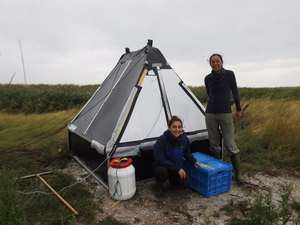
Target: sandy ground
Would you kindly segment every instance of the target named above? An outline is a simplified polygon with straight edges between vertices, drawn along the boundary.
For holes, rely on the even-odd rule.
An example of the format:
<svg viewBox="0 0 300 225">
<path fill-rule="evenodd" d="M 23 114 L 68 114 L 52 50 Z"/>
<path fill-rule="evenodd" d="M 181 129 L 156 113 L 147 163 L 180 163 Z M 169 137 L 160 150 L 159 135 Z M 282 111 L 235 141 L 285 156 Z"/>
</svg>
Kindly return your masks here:
<svg viewBox="0 0 300 225">
<path fill-rule="evenodd" d="M 290 182 L 293 183 L 292 199 L 300 203 L 300 178 L 288 176 L 289 175 L 273 176 L 268 174 L 258 173 L 253 176 L 245 176 L 250 184 L 243 185 L 239 185 L 232 179 L 231 190 L 208 198 L 191 189 L 183 190 L 171 190 L 166 186 L 165 199 L 159 202 L 154 195 L 154 178 L 136 182 L 137 189 L 135 195 L 131 199 L 119 202 L 115 207 L 114 205 L 117 201 L 111 197 L 108 191 L 91 176 L 83 182 L 88 182 L 91 192 L 94 196 L 94 201 L 105 211 L 97 216 L 97 220 L 101 220 L 109 215 L 113 216 L 116 220 L 133 224 L 162 224 L 166 225 L 170 224 L 174 225 L 191 224 L 203 225 L 212 224 L 226 224 L 229 219 L 233 216 L 238 216 L 237 211 L 231 214 L 224 207 L 237 207 L 238 202 L 249 198 L 249 193 L 257 191 L 266 191 L 272 187 L 274 202 L 281 199 L 280 195 L 285 191 L 286 183 Z M 87 171 L 76 162 L 73 159 L 63 171 L 67 173 L 71 173 L 78 181 L 85 177 L 89 175 Z"/>
</svg>

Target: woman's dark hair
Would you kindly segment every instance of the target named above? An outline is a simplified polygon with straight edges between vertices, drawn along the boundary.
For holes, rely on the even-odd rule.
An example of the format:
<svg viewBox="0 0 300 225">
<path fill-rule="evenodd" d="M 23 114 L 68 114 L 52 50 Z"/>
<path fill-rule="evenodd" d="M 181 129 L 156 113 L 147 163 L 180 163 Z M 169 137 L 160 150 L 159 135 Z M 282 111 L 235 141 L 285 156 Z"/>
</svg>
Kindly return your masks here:
<svg viewBox="0 0 300 225">
<path fill-rule="evenodd" d="M 182 121 L 179 117 L 175 116 L 171 116 L 173 117 L 169 120 L 168 124 L 168 128 L 170 128 L 173 123 L 177 121 L 179 121 L 181 124 L 182 126 Z"/>
<path fill-rule="evenodd" d="M 209 64 L 211 62 L 211 58 L 215 56 L 218 56 L 223 63 L 223 59 L 221 55 L 216 53 L 215 53 L 211 55 L 209 59 Z"/>
</svg>

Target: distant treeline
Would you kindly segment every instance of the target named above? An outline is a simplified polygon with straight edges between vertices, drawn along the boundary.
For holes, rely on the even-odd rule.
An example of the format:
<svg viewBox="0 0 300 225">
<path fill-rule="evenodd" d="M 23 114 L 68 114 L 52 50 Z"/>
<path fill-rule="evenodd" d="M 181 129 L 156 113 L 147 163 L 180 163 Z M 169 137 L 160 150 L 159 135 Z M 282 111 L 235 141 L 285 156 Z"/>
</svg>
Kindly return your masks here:
<svg viewBox="0 0 300 225">
<path fill-rule="evenodd" d="M 0 111 L 8 113 L 23 113 L 27 114 L 36 113 L 44 113 L 65 110 L 81 106 L 85 104 L 97 89 L 100 85 L 85 85 L 81 86 L 77 85 L 27 85 L 28 86 L 20 85 L 8 85 L 0 84 Z M 283 98 L 292 99 L 300 99 L 300 87 L 280 87 L 276 88 L 239 88 L 240 96 L 242 99 L 261 98 L 279 99 Z M 189 87 L 201 103 L 206 103 L 208 98 L 204 86 L 193 87 Z"/>
<path fill-rule="evenodd" d="M 257 99 L 261 98 L 280 99 L 284 98 L 289 99 L 299 99 L 300 101 L 300 86 L 298 87 L 287 87 L 265 88 L 251 88 L 239 87 L 239 92 L 241 100 L 242 99 L 249 99 L 253 98 Z M 203 86 L 193 87 L 191 86 L 189 87 L 194 94 L 199 100 L 200 102 L 205 103 L 207 102 L 208 98 L 207 94 L 206 93 L 205 87 Z"/>
<path fill-rule="evenodd" d="M 87 102 L 87 101 L 97 89 L 99 87 L 99 83 L 98 85 L 87 85 L 83 86 L 75 85 L 26 85 L 28 86 L 20 85 L 0 85 L 0 111 L 8 113 L 23 113 L 27 114 L 38 113 L 45 113 L 58 111 L 65 110 L 77 107 Z"/>
</svg>

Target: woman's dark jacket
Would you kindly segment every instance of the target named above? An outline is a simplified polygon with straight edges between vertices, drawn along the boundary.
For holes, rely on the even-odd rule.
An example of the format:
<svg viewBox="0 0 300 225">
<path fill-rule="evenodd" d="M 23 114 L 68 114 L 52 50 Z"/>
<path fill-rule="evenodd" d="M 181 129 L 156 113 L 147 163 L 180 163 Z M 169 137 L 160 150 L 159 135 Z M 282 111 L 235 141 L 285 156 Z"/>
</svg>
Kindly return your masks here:
<svg viewBox="0 0 300 225">
<path fill-rule="evenodd" d="M 185 134 L 181 134 L 178 139 L 174 137 L 169 130 L 166 130 L 158 139 L 154 146 L 154 161 L 153 166 L 155 165 L 159 165 L 164 166 L 169 170 L 176 172 L 178 172 L 183 166 L 183 165 L 182 161 L 184 157 L 191 165 L 195 164 L 196 160 L 190 152 L 190 144 L 189 140 Z"/>
<path fill-rule="evenodd" d="M 209 98 L 207 104 L 206 109 L 206 113 L 232 113 L 231 106 L 231 92 L 234 99 L 237 111 L 241 111 L 240 99 L 234 72 L 223 68 L 221 74 L 217 75 L 212 72 L 206 76 L 204 80 L 207 94 Z M 219 79 L 214 79 L 218 76 Z"/>
</svg>

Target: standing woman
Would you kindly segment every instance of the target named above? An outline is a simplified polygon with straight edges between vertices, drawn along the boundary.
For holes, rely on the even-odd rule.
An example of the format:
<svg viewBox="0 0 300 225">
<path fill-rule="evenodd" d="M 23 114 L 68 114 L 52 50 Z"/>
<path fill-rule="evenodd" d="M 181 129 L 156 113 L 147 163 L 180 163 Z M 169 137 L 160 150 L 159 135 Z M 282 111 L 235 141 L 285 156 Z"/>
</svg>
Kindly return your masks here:
<svg viewBox="0 0 300 225">
<path fill-rule="evenodd" d="M 194 157 L 190 152 L 190 144 L 189 140 L 186 135 L 181 132 L 183 127 L 181 119 L 176 116 L 172 116 L 168 123 L 168 130 L 163 133 L 158 139 L 154 146 L 154 154 L 153 171 L 156 183 L 155 186 L 155 194 L 158 199 L 162 199 L 164 196 L 163 189 L 163 185 L 166 180 L 169 179 L 171 188 L 175 188 L 184 189 L 190 187 L 190 179 L 184 170 L 183 163 L 183 157 L 189 163 L 197 168 L 197 166 L 201 167 L 201 165 Z"/>
<path fill-rule="evenodd" d="M 237 182 L 245 182 L 241 170 L 239 149 L 237 147 L 234 137 L 234 129 L 231 105 L 231 91 L 233 96 L 236 107 L 236 119 L 238 120 L 242 117 L 240 99 L 234 72 L 223 68 L 223 60 L 221 54 L 212 54 L 209 60 L 210 65 L 212 69 L 211 73 L 206 76 L 204 80 L 208 99 L 205 116 L 206 124 L 208 132 L 210 145 L 210 150 L 213 154 L 215 158 L 220 159 L 220 154 L 221 148 L 219 144 L 220 142 L 220 133 L 219 126 L 221 130 L 228 156 L 230 157 L 236 176 Z"/>
</svg>

